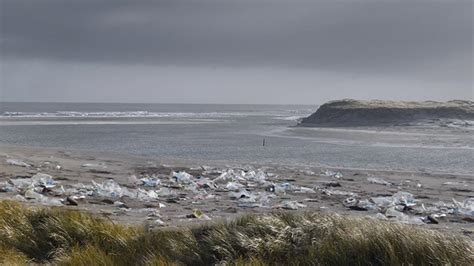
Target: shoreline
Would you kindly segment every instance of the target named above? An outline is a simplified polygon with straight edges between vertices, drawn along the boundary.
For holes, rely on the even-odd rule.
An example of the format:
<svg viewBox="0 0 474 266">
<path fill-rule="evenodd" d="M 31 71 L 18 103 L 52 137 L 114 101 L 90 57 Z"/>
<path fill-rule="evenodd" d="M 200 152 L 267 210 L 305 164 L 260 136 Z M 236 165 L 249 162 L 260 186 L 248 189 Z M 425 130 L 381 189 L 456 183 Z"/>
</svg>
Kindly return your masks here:
<svg viewBox="0 0 474 266">
<path fill-rule="evenodd" d="M 168 164 L 184 167 L 197 167 L 201 166 L 226 167 L 242 167 L 250 165 L 257 167 L 283 168 L 287 170 L 296 170 L 322 169 L 348 171 L 354 172 L 359 171 L 370 173 L 379 173 L 412 174 L 434 176 L 455 175 L 461 177 L 469 177 L 474 178 L 474 174 L 470 174 L 465 172 L 457 172 L 449 171 L 413 169 L 414 170 L 386 169 L 369 168 L 347 167 L 321 164 L 307 165 L 304 166 L 295 164 L 270 162 L 266 163 L 251 162 L 242 160 L 208 160 L 204 159 L 200 160 L 169 156 L 140 155 L 114 151 L 101 151 L 85 149 L 74 149 L 70 150 L 62 147 L 45 147 L 41 146 L 2 144 L 0 142 L 0 156 L 9 155 L 5 151 L 21 152 L 19 153 L 33 151 L 38 152 L 42 151 L 51 152 L 71 152 L 77 155 L 84 156 L 93 155 L 97 157 L 103 156 L 105 158 L 120 158 L 124 160 L 141 161 L 159 161 Z M 460 148 L 451 148 L 455 150 Z M 445 149 L 451 149 L 449 147 Z"/>
<path fill-rule="evenodd" d="M 92 180 L 98 184 L 102 184 L 111 179 L 127 191 L 162 191 L 164 187 L 173 193 L 169 195 L 160 195 L 156 199 L 142 200 L 127 196 L 117 197 L 109 199 L 105 196 L 89 195 L 82 199 L 77 199 L 78 206 L 60 205 L 61 208 L 76 209 L 107 217 L 116 222 L 128 224 L 140 224 L 148 222 L 153 215 L 158 214 L 165 227 L 198 224 L 207 221 L 199 218 L 190 218 L 197 209 L 212 220 L 227 220 L 249 213 L 266 213 L 281 210 L 291 212 L 319 211 L 354 216 L 366 216 L 377 217 L 382 212 L 378 210 L 358 210 L 353 206 L 348 206 L 347 199 L 352 198 L 361 202 L 367 199 L 389 197 L 399 192 L 411 193 L 416 200 L 416 208 L 423 206 L 429 208 L 439 201 L 450 204 L 454 198 L 459 203 L 473 195 L 474 175 L 404 171 L 358 169 L 319 167 L 310 167 L 300 168 L 292 166 L 265 164 L 242 164 L 226 161 L 204 161 L 129 155 L 112 152 L 69 151 L 64 149 L 6 145 L 0 145 L 0 184 L 7 182 L 11 179 L 29 179 L 37 173 L 50 174 L 57 184 L 53 190 L 63 186 L 66 191 L 81 183 L 86 186 L 92 186 Z M 189 188 L 188 184 L 180 184 L 173 181 L 173 171 L 184 171 L 192 176 L 192 181 L 198 184 L 203 180 L 214 181 L 229 169 L 236 171 L 252 171 L 265 173 L 265 183 L 254 180 L 239 180 L 245 186 L 235 191 L 227 189 L 230 179 L 217 184 L 216 188 Z M 472 217 L 459 217 L 449 214 L 438 218 L 439 224 L 417 223 L 422 227 L 432 228 L 437 230 L 462 234 L 474 239 L 474 225 Z M 136 180 L 152 177 L 158 179 L 160 184 L 155 187 L 147 187 L 130 181 L 132 175 Z M 0 199 L 13 199 L 25 194 L 23 190 L 12 192 L 0 192 Z M 291 187 L 280 194 L 268 190 L 268 184 Z M 7 159 L 14 159 L 30 164 L 31 168 L 8 164 Z M 48 199 L 63 199 L 76 193 L 56 195 L 50 193 L 46 195 Z M 425 217 L 429 214 L 418 214 L 414 213 L 404 213 L 404 218 Z M 232 193 L 239 193 L 245 189 L 250 195 L 235 198 L 231 198 Z M 46 205 L 35 200 L 25 200 L 28 205 Z M 242 200 L 256 196 L 255 202 Z M 282 206 L 287 203 L 301 205 L 289 206 Z M 367 181 L 373 179 L 381 184 Z M 340 177 L 335 176 L 337 172 L 342 173 Z M 197 179 L 200 175 L 204 179 Z M 266 197 L 263 204 L 262 197 Z"/>
</svg>

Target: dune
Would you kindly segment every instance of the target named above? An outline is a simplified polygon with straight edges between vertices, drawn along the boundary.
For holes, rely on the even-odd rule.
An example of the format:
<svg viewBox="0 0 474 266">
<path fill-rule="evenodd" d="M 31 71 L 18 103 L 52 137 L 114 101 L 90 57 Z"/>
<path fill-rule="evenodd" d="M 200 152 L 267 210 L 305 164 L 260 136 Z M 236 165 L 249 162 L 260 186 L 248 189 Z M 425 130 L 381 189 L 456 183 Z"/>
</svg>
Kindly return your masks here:
<svg viewBox="0 0 474 266">
<path fill-rule="evenodd" d="M 474 120 L 474 101 L 456 100 L 444 102 L 426 101 L 421 102 L 391 101 L 374 100 L 366 101 L 347 99 L 328 102 L 320 106 L 316 112 L 305 118 L 300 122 L 299 126 L 319 126 L 323 127 L 327 126 L 336 127 L 367 126 L 386 126 L 409 125 L 424 123 L 434 123 L 439 122 L 440 126 L 450 120 L 462 120 L 461 124 L 470 124 L 465 120 L 469 121 Z"/>
</svg>

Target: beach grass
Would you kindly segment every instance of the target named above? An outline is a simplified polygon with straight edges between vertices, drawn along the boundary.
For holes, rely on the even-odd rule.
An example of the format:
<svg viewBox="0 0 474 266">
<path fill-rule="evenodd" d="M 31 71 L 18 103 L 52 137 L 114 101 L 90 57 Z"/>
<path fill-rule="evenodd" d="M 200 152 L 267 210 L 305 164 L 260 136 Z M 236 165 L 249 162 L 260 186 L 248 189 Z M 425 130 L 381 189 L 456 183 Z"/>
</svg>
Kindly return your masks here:
<svg viewBox="0 0 474 266">
<path fill-rule="evenodd" d="M 21 265 L 29 263 L 50 263 L 60 265 L 210 265 L 218 264 L 233 265 L 383 265 L 474 265 L 474 248 L 471 241 L 461 236 L 444 234 L 440 232 L 413 226 L 367 218 L 312 212 L 294 214 L 285 212 L 255 215 L 245 215 L 230 222 L 211 222 L 192 227 L 151 229 L 144 226 L 128 226 L 114 223 L 87 213 L 56 208 L 29 207 L 13 201 L 0 201 L 0 264 L 13 265 Z"/>
</svg>

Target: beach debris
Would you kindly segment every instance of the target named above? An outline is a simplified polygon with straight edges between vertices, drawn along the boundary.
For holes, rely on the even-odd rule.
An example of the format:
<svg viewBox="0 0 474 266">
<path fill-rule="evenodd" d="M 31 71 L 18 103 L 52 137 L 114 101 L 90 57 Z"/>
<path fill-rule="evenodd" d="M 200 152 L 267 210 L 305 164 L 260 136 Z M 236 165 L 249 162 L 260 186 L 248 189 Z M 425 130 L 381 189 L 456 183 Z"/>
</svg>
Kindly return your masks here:
<svg viewBox="0 0 474 266">
<path fill-rule="evenodd" d="M 390 219 L 398 221 L 402 223 L 413 224 L 417 224 L 419 225 L 424 224 L 423 218 L 421 217 L 415 216 L 411 216 L 397 210 L 395 206 L 387 209 L 385 213 L 385 216 Z"/>
<path fill-rule="evenodd" d="M 327 189 L 323 188 L 319 188 L 318 190 L 323 194 L 325 195 L 332 196 L 349 196 L 353 197 L 356 196 L 356 193 L 340 190 Z"/>
<path fill-rule="evenodd" d="M 165 187 L 161 187 L 160 189 L 156 191 L 156 194 L 160 197 L 172 196 L 176 194 L 177 193 L 175 193 L 169 188 Z"/>
<path fill-rule="evenodd" d="M 136 193 L 136 198 L 140 201 L 153 201 L 158 199 L 159 195 L 156 191 L 151 190 L 147 190 L 139 188 Z"/>
<path fill-rule="evenodd" d="M 99 196 L 110 198 L 119 198 L 123 196 L 128 196 L 133 198 L 134 194 L 130 192 L 125 188 L 123 188 L 116 182 L 112 179 L 109 179 L 100 184 L 93 181 L 92 182 L 94 189 L 93 193 L 97 194 Z"/>
<path fill-rule="evenodd" d="M 304 208 L 308 206 L 297 201 L 293 201 L 287 200 L 286 201 L 282 201 L 281 203 L 274 206 L 272 207 L 275 208 L 280 209 L 297 210 L 300 208 Z"/>
<path fill-rule="evenodd" d="M 434 216 L 436 215 L 428 215 L 425 220 L 427 224 L 428 223 L 435 224 L 439 224 L 439 220 Z"/>
<path fill-rule="evenodd" d="M 208 178 L 204 178 L 200 177 L 198 181 L 196 181 L 197 188 L 198 187 L 202 189 L 209 189 L 214 190 L 218 188 L 218 187 L 212 180 Z"/>
<path fill-rule="evenodd" d="M 212 219 L 201 211 L 202 210 L 197 209 L 193 209 L 191 214 L 186 215 L 186 218 L 194 218 L 202 220 L 210 220 Z"/>
<path fill-rule="evenodd" d="M 119 201 L 115 201 L 114 203 L 113 201 L 113 205 L 118 207 L 121 208 L 129 209 L 129 207 L 123 202 Z"/>
<path fill-rule="evenodd" d="M 400 191 L 389 197 L 372 197 L 371 200 L 373 202 L 378 206 L 382 208 L 386 208 L 397 205 L 402 205 L 404 206 L 411 207 L 416 205 L 416 201 L 414 197 L 411 193 Z"/>
<path fill-rule="evenodd" d="M 40 200 L 44 197 L 43 195 L 36 192 L 35 191 L 33 188 L 29 188 L 31 189 L 26 190 L 24 196 L 27 199 L 31 199 Z"/>
<path fill-rule="evenodd" d="M 380 213 L 376 213 L 375 218 L 382 220 L 388 220 L 388 219 L 384 214 Z"/>
<path fill-rule="evenodd" d="M 13 179 L 9 179 L 9 181 L 7 181 L 15 187 L 19 189 L 24 189 L 28 187 L 32 187 L 32 183 L 31 178 L 17 178 Z"/>
<path fill-rule="evenodd" d="M 464 182 L 454 182 L 448 181 L 450 182 L 444 182 L 443 185 L 454 186 L 469 186 Z"/>
<path fill-rule="evenodd" d="M 65 199 L 67 205 L 78 206 L 78 202 L 72 197 L 66 197 L 66 201 Z"/>
<path fill-rule="evenodd" d="M 329 187 L 341 187 L 341 184 L 339 182 L 332 180 L 331 181 L 327 181 L 323 183 L 324 186 Z"/>
<path fill-rule="evenodd" d="M 259 183 L 260 184 L 264 184 L 266 180 L 266 176 L 265 172 L 261 171 L 256 171 L 250 170 L 252 171 L 244 172 L 246 171 L 241 171 L 241 177 L 245 179 L 246 180 Z"/>
<path fill-rule="evenodd" d="M 304 175 L 313 176 L 317 174 L 313 171 L 309 170 L 299 170 L 299 172 L 303 173 Z"/>
<path fill-rule="evenodd" d="M 456 201 L 458 200 L 453 199 L 454 209 L 454 213 L 459 215 L 472 216 L 470 217 L 474 216 L 474 199 L 473 197 L 465 199 L 463 202 Z"/>
<path fill-rule="evenodd" d="M 282 195 L 288 193 L 286 192 L 291 192 L 297 189 L 298 188 L 290 183 L 287 182 L 285 183 L 270 184 L 266 189 L 266 191 L 273 192 L 278 195 Z"/>
<path fill-rule="evenodd" d="M 245 186 L 239 183 L 230 181 L 226 184 L 225 188 L 230 191 L 238 191 L 244 187 L 245 187 Z"/>
<path fill-rule="evenodd" d="M 0 192 L 16 192 L 16 187 L 13 185 L 7 182 L 0 182 Z"/>
<path fill-rule="evenodd" d="M 17 201 L 23 202 L 27 202 L 27 199 L 23 196 L 19 194 L 16 195 L 12 198 L 15 199 Z"/>
<path fill-rule="evenodd" d="M 240 189 L 239 191 L 233 192 L 229 192 L 229 197 L 233 199 L 250 198 L 251 198 L 252 194 L 248 191 L 244 189 Z"/>
<path fill-rule="evenodd" d="M 343 174 L 341 172 L 328 170 L 327 169 L 323 171 L 322 170 L 322 174 L 327 177 L 331 177 L 334 178 L 339 179 L 343 177 Z"/>
<path fill-rule="evenodd" d="M 412 206 L 416 205 L 416 201 L 413 195 L 413 194 L 407 192 L 399 191 L 392 196 L 392 198 L 395 204 L 400 205 L 408 206 Z"/>
<path fill-rule="evenodd" d="M 18 166 L 23 167 L 30 167 L 32 166 L 28 164 L 21 160 L 17 159 L 6 159 L 6 163 L 10 165 Z"/>
<path fill-rule="evenodd" d="M 369 200 L 365 199 L 361 200 L 356 198 L 351 197 L 344 200 L 343 205 L 350 209 L 355 210 L 362 211 L 375 210 L 378 208 L 377 207 L 374 203 Z"/>
<path fill-rule="evenodd" d="M 134 186 L 135 186 L 141 182 L 142 181 L 139 181 L 136 175 L 132 175 L 127 178 L 129 184 L 133 185 Z"/>
<path fill-rule="evenodd" d="M 140 179 L 140 184 L 146 187 L 155 187 L 161 184 L 161 180 L 154 176 L 151 177 L 145 177 Z"/>
<path fill-rule="evenodd" d="M 369 183 L 378 184 L 389 186 L 393 184 L 383 179 L 375 177 L 368 177 L 367 180 Z"/>
<path fill-rule="evenodd" d="M 33 187 L 34 186 L 40 186 L 49 189 L 54 188 L 56 185 L 56 183 L 51 175 L 40 173 L 38 173 L 31 177 Z"/>
<path fill-rule="evenodd" d="M 176 180 L 174 181 L 181 184 L 188 184 L 192 182 L 192 180 L 193 176 L 184 171 L 181 171 L 177 172 L 172 172 L 172 179 Z"/>
<path fill-rule="evenodd" d="M 313 188 L 305 187 L 301 187 L 296 191 L 294 192 L 299 193 L 303 193 L 307 194 L 312 193 L 316 193 L 316 192 Z"/>
<path fill-rule="evenodd" d="M 165 226 L 166 224 L 165 222 L 160 219 L 154 219 L 149 226 L 152 227 L 158 227 Z"/>
<path fill-rule="evenodd" d="M 108 167 L 103 163 L 94 164 L 96 163 L 84 163 L 86 164 L 82 164 L 81 166 L 87 168 L 104 168 L 104 169 Z"/>
</svg>

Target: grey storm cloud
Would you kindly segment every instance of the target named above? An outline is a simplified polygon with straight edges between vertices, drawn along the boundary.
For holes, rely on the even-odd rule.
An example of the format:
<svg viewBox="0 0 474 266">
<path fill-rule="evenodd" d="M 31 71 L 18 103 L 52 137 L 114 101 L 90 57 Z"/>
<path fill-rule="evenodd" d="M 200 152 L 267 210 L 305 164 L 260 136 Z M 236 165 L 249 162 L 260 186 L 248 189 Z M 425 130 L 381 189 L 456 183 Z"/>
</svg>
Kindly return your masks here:
<svg viewBox="0 0 474 266">
<path fill-rule="evenodd" d="M 4 60 L 44 60 L 68 64 L 96 64 L 166 66 L 249 67 L 261 67 L 297 69 L 378 75 L 407 76 L 446 81 L 453 81 L 463 86 L 464 93 L 472 83 L 472 36 L 473 26 L 472 1 L 443 0 L 334 0 L 296 1 L 244 0 L 188 1 L 176 0 L 164 1 L 78 0 L 74 1 L 44 0 L 31 1 L 21 0 L 1 0 L 0 41 L 1 55 Z"/>
<path fill-rule="evenodd" d="M 378 69 L 383 68 L 396 68 L 433 58 L 472 52 L 472 1 L 263 1 L 89 1 L 43 1 L 2 0 L 2 51 L 6 56 L 37 57 L 58 60 L 159 64 L 219 64 L 242 65 L 279 65 L 301 67 Z"/>
</svg>

